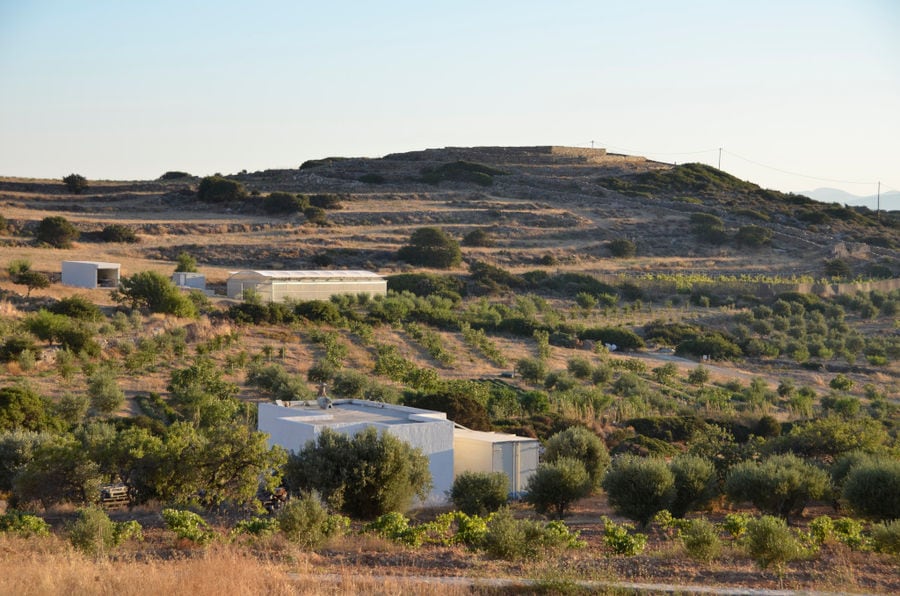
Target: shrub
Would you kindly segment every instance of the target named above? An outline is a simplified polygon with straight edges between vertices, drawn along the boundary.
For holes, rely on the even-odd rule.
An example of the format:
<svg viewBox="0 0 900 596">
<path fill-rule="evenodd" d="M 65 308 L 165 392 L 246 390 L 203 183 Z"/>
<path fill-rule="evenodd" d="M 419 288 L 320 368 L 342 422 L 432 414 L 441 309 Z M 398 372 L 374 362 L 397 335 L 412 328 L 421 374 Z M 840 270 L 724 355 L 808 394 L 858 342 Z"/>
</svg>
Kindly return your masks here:
<svg viewBox="0 0 900 596">
<path fill-rule="evenodd" d="M 295 194 L 283 192 L 273 192 L 262 199 L 262 208 L 266 213 L 275 214 L 294 214 L 302 211 L 310 206 L 308 200 Z"/>
<path fill-rule="evenodd" d="M 204 519 L 195 513 L 190 511 L 167 508 L 162 510 L 162 516 L 167 528 L 175 533 L 177 538 L 183 540 L 188 540 L 200 544 L 206 544 L 212 541 L 215 537 L 215 533 L 209 529 L 209 526 Z"/>
<path fill-rule="evenodd" d="M 382 175 L 375 173 L 368 173 L 363 175 L 358 178 L 359 181 L 368 184 L 382 184 L 386 182 L 386 179 Z"/>
<path fill-rule="evenodd" d="M 311 492 L 290 501 L 282 508 L 277 517 L 279 530 L 291 541 L 299 544 L 303 547 L 312 549 L 320 547 L 330 538 L 341 532 L 344 526 L 341 520 L 331 519 L 337 516 L 330 516 L 317 493 Z"/>
<path fill-rule="evenodd" d="M 159 178 L 162 180 L 173 180 L 178 179 L 187 178 L 191 177 L 191 174 L 181 171 L 167 171 Z"/>
<path fill-rule="evenodd" d="M 491 247 L 495 245 L 495 241 L 491 236 L 489 232 L 482 228 L 478 228 L 469 232 L 463 237 L 462 244 L 463 246 L 472 247 Z"/>
<path fill-rule="evenodd" d="M 646 526 L 656 513 L 663 509 L 667 509 L 675 494 L 675 478 L 664 460 L 651 458 L 643 458 L 631 455 L 624 455 L 614 459 L 602 482 L 602 487 L 607 493 L 610 504 L 617 512 Z"/>
<path fill-rule="evenodd" d="M 852 468 L 844 481 L 842 495 L 854 511 L 861 515 L 881 520 L 900 519 L 900 460 L 881 459 L 866 461 Z"/>
<path fill-rule="evenodd" d="M 524 500 L 533 506 L 538 513 L 543 514 L 552 513 L 558 518 L 562 518 L 574 502 L 590 494 L 591 490 L 591 480 L 589 475 L 581 461 L 571 457 L 559 457 L 554 461 L 540 464 L 535 472 L 529 479 L 525 488 L 526 493 Z"/>
<path fill-rule="evenodd" d="M 91 409 L 96 413 L 104 415 L 108 415 L 117 411 L 125 402 L 125 395 L 123 390 L 119 387 L 115 375 L 110 371 L 105 369 L 97 372 L 88 379 L 87 393 L 90 399 Z"/>
<path fill-rule="evenodd" d="M 547 441 L 543 456 L 545 461 L 553 462 L 565 457 L 577 459 L 582 463 L 589 476 L 591 489 L 598 488 L 610 461 L 609 453 L 602 439 L 586 428 L 581 426 L 573 426 L 551 436 Z"/>
<path fill-rule="evenodd" d="M 39 224 L 36 231 L 35 236 L 38 242 L 57 248 L 70 248 L 73 242 L 78 239 L 80 233 L 75 226 L 62 216 L 50 216 L 43 219 Z"/>
<path fill-rule="evenodd" d="M 782 573 L 785 564 L 803 556 L 803 550 L 800 544 L 783 519 L 767 515 L 748 523 L 745 544 L 748 553 L 761 569 L 775 567 L 778 573 Z"/>
<path fill-rule="evenodd" d="M 764 227 L 753 225 L 741 226 L 738 230 L 735 237 L 736 242 L 740 245 L 752 248 L 758 248 L 770 244 L 772 237 L 772 231 Z"/>
<path fill-rule="evenodd" d="M 170 279 L 155 271 L 144 271 L 122 278 L 118 289 L 113 293 L 113 297 L 117 302 L 130 304 L 132 308 L 143 307 L 154 313 L 164 313 L 184 317 L 196 317 L 198 311 L 194 303 L 178 289 Z"/>
<path fill-rule="evenodd" d="M 140 524 L 135 521 L 117 523 L 112 521 L 106 512 L 94 507 L 81 509 L 77 519 L 68 526 L 68 537 L 70 542 L 77 550 L 94 557 L 103 557 L 128 538 L 142 539 L 142 530 Z"/>
<path fill-rule="evenodd" d="M 526 382 L 536 385 L 542 383 L 547 374 L 547 370 L 546 365 L 543 360 L 536 358 L 522 358 L 516 362 L 515 369 L 516 373 Z"/>
<path fill-rule="evenodd" d="M 879 552 L 900 556 L 900 519 L 896 519 L 892 521 L 874 525 L 871 532 L 873 549 Z"/>
<path fill-rule="evenodd" d="M 247 195 L 246 191 L 241 183 L 217 175 L 204 177 L 201 181 L 198 188 L 197 196 L 200 201 L 211 203 L 225 203 L 237 201 L 245 199 Z"/>
<path fill-rule="evenodd" d="M 195 258 L 184 250 L 176 256 L 176 264 L 175 272 L 197 272 L 197 262 Z"/>
<path fill-rule="evenodd" d="M 704 507 L 715 497 L 718 491 L 718 478 L 714 464 L 705 458 L 694 455 L 684 454 L 676 457 L 671 461 L 670 468 L 674 477 L 675 493 L 670 506 L 672 514 L 678 517 L 682 517 L 689 511 L 695 511 Z"/>
<path fill-rule="evenodd" d="M 410 237 L 406 245 L 399 249 L 397 255 L 398 259 L 414 265 L 446 269 L 459 265 L 461 261 L 461 250 L 457 241 L 441 229 L 430 227 L 416 229 Z"/>
<path fill-rule="evenodd" d="M 100 236 L 103 241 L 107 242 L 130 243 L 137 243 L 139 240 L 135 232 L 126 226 L 118 224 L 112 224 L 104 227 L 101 232 Z"/>
<path fill-rule="evenodd" d="M 603 525 L 603 542 L 605 546 L 611 550 L 614 555 L 635 556 L 639 555 L 644 551 L 647 541 L 647 535 L 632 532 L 633 528 L 630 524 L 616 524 L 604 515 L 600 520 Z"/>
<path fill-rule="evenodd" d="M 482 516 L 495 511 L 504 506 L 508 500 L 509 482 L 506 474 L 499 472 L 464 472 L 455 478 L 449 496 L 455 507 L 468 515 L 478 515 Z"/>
<path fill-rule="evenodd" d="M 304 216 L 309 223 L 319 226 L 328 226 L 327 214 L 325 210 L 319 207 L 310 206 L 303 209 Z"/>
<path fill-rule="evenodd" d="M 341 199 L 340 196 L 332 194 L 317 194 L 309 197 L 308 201 L 310 206 L 328 210 L 337 210 L 342 209 Z"/>
<path fill-rule="evenodd" d="M 680 531 L 680 538 L 685 550 L 692 559 L 709 562 L 717 557 L 721 550 L 721 542 L 716 526 L 707 520 L 701 518 L 692 520 Z"/>
<path fill-rule="evenodd" d="M 824 272 L 827 277 L 834 278 L 849 278 L 852 274 L 852 270 L 849 263 L 843 259 L 837 258 L 830 260 L 826 260 L 824 264 Z"/>
<path fill-rule="evenodd" d="M 37 536 L 48 536 L 50 533 L 50 526 L 43 518 L 33 515 L 12 510 L 0 515 L 0 532 L 14 534 L 23 538 L 29 538 Z"/>
<path fill-rule="evenodd" d="M 311 441 L 298 453 L 291 454 L 285 469 L 284 484 L 295 491 L 318 491 L 329 505 L 355 517 L 372 518 L 390 511 L 404 511 L 411 505 L 414 498 L 426 498 L 431 487 L 428 458 L 418 449 L 413 448 L 403 441 L 387 433 L 379 434 L 375 428 L 368 428 L 351 438 L 328 429 L 319 434 L 315 442 Z"/>
<path fill-rule="evenodd" d="M 613 256 L 619 258 L 626 258 L 635 256 L 636 252 L 636 246 L 633 241 L 626 239 L 616 239 L 608 242 L 608 247 Z"/>
<path fill-rule="evenodd" d="M 97 322 L 103 319 L 103 314 L 98 306 L 83 296 L 74 295 L 60 300 L 49 307 L 49 311 L 55 314 L 63 315 L 70 318 L 74 319 Z"/>
<path fill-rule="evenodd" d="M 553 521 L 546 523 L 530 520 L 516 520 L 507 509 L 502 509 L 491 516 L 487 524 L 487 530 L 482 543 L 485 550 L 491 557 L 509 560 L 526 559 L 535 559 L 543 555 L 564 549 L 579 548 L 586 544 L 580 540 L 577 532 L 571 532 L 561 521 Z"/>
<path fill-rule="evenodd" d="M 74 194 L 79 194 L 88 188 L 88 180 L 83 176 L 74 173 L 61 178 L 68 191 Z"/>
<path fill-rule="evenodd" d="M 750 461 L 739 463 L 730 470 L 725 483 L 725 491 L 729 499 L 734 502 L 751 502 L 761 511 L 782 516 L 786 519 L 792 514 L 800 514 L 809 500 L 823 497 L 830 486 L 828 473 L 792 454 L 771 456 L 763 462 Z"/>
<path fill-rule="evenodd" d="M 409 519 L 401 513 L 397 512 L 390 512 L 382 515 L 373 521 L 365 525 L 364 531 L 375 533 L 384 538 L 410 546 L 417 547 L 421 545 L 424 537 L 424 532 L 418 528 L 409 526 Z"/>
<path fill-rule="evenodd" d="M 231 532 L 233 536 L 245 534 L 261 538 L 271 536 L 278 532 L 280 527 L 278 518 L 256 516 L 249 519 L 242 520 L 237 523 Z"/>
<path fill-rule="evenodd" d="M 722 523 L 723 529 L 731 535 L 735 540 L 740 538 L 745 534 L 749 524 L 753 519 L 749 514 L 743 513 L 728 513 L 725 517 Z"/>
</svg>

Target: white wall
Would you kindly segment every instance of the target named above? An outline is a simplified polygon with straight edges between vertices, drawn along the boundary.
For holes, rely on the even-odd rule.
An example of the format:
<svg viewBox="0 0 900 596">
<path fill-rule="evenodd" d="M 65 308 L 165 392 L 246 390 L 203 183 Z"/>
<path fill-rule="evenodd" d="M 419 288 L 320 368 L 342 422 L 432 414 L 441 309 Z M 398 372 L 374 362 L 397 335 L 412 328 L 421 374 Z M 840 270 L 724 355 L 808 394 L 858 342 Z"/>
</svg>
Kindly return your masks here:
<svg viewBox="0 0 900 596">
<path fill-rule="evenodd" d="M 97 288 L 97 265 L 94 263 L 70 261 L 63 261 L 61 281 L 63 285 L 92 289 Z"/>
</svg>

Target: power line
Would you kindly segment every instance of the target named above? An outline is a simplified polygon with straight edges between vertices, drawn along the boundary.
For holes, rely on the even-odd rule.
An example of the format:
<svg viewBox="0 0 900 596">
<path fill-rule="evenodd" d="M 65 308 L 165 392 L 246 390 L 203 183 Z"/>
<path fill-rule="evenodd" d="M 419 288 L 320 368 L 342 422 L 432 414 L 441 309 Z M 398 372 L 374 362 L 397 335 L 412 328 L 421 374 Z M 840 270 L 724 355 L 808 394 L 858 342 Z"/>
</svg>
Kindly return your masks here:
<svg viewBox="0 0 900 596">
<path fill-rule="evenodd" d="M 727 150 L 722 150 L 727 154 L 758 166 L 790 175 L 819 181 L 839 183 L 843 184 L 866 185 L 873 185 L 877 182 L 869 181 L 864 182 L 860 181 L 852 181 L 828 178 L 808 175 L 790 171 L 761 163 Z"/>
</svg>

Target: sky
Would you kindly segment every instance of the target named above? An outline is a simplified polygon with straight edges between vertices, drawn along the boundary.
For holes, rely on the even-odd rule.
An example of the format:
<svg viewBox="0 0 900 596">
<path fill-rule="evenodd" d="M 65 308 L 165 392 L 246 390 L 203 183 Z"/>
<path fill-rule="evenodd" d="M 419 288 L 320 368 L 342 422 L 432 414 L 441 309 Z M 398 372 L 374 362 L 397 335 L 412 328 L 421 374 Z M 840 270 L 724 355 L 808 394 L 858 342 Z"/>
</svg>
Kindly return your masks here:
<svg viewBox="0 0 900 596">
<path fill-rule="evenodd" d="M 59 178 L 74 171 L 91 179 L 153 179 L 172 169 L 197 175 L 298 167 L 304 160 L 332 156 L 376 156 L 435 147 L 548 145 L 593 146 L 668 162 L 702 161 L 768 188 L 794 192 L 832 186 L 860 196 L 900 189 L 900 3 L 896 0 L 756 0 L 752 2 L 683 0 L 569 0 L 257 1 L 0 0 L 0 176 Z"/>
</svg>

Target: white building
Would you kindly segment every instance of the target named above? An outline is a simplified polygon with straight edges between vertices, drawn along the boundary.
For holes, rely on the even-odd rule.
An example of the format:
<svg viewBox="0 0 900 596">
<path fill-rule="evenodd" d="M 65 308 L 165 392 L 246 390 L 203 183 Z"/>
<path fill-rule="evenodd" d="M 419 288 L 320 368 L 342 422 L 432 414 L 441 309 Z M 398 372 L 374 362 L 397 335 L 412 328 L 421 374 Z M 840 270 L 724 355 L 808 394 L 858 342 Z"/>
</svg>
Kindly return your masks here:
<svg viewBox="0 0 900 596">
<path fill-rule="evenodd" d="M 175 285 L 181 288 L 188 288 L 200 290 L 206 290 L 206 278 L 204 274 L 193 272 L 174 272 L 172 276 L 172 280 Z"/>
<path fill-rule="evenodd" d="M 269 434 L 269 445 L 278 445 L 290 451 L 298 452 L 310 441 L 314 441 L 325 428 L 351 436 L 369 427 L 375 427 L 380 433 L 387 432 L 421 450 L 428 457 L 433 486 L 428 502 L 444 502 L 454 480 L 453 441 L 454 423 L 447 419 L 445 413 L 363 400 L 330 400 L 330 407 L 323 408 L 314 400 L 307 402 L 290 402 L 260 403 L 258 407 L 258 430 Z"/>
<path fill-rule="evenodd" d="M 516 436 L 510 434 L 478 431 L 457 427 L 454 432 L 454 477 L 464 472 L 503 472 L 509 480 L 509 491 L 512 496 L 519 497 L 524 493 L 528 481 L 535 472 L 539 464 L 540 444 L 537 439 Z"/>
<path fill-rule="evenodd" d="M 227 295 L 231 298 L 241 299 L 245 290 L 253 290 L 263 302 L 282 302 L 289 298 L 300 301 L 317 300 L 329 300 L 333 295 L 365 293 L 371 295 L 385 295 L 387 291 L 387 280 L 375 273 L 359 270 L 318 270 L 296 271 L 245 270 L 232 273 L 227 282 Z"/>
<path fill-rule="evenodd" d="M 115 288 L 119 285 L 120 271 L 120 264 L 114 263 L 83 261 L 63 261 L 61 281 L 63 285 L 92 289 L 97 288 Z"/>
<path fill-rule="evenodd" d="M 330 407 L 322 407 L 317 401 L 260 403 L 258 409 L 258 430 L 269 434 L 269 443 L 296 452 L 312 441 L 326 428 L 352 436 L 369 427 L 375 427 L 380 432 L 387 432 L 422 450 L 429 459 L 433 488 L 428 501 L 432 503 L 445 503 L 455 477 L 464 472 L 504 472 L 509 480 L 509 492 L 514 496 L 521 496 L 528 480 L 537 468 L 540 446 L 537 440 L 508 434 L 468 430 L 447 419 L 445 413 L 422 409 L 361 400 L 339 400 L 329 400 Z"/>
</svg>

